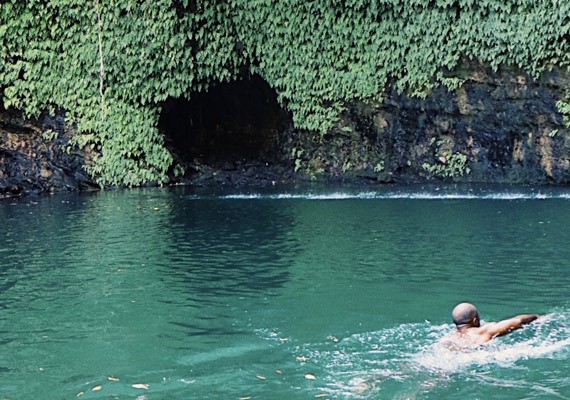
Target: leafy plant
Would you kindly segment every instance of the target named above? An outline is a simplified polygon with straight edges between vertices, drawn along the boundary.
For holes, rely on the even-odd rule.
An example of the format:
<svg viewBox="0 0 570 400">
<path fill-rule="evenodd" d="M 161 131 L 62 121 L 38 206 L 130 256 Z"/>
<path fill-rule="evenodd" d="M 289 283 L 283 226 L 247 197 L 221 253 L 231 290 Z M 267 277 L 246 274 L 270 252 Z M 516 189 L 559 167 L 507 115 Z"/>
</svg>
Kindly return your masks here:
<svg viewBox="0 0 570 400">
<path fill-rule="evenodd" d="M 455 89 L 463 83 L 453 73 L 464 60 L 478 60 L 497 69 L 503 66 L 516 66 L 535 77 L 555 65 L 564 68 L 570 66 L 570 2 L 525 0 L 326 0 L 320 1 L 298 0 L 285 1 L 255 0 L 50 0 L 4 0 L 0 6 L 0 85 L 4 107 L 21 109 L 29 116 L 36 116 L 42 111 L 56 108 L 65 110 L 69 123 L 76 123 L 78 134 L 74 142 L 90 149 L 93 156 L 87 168 L 101 185 L 138 185 L 148 182 L 165 182 L 173 162 L 156 127 L 163 102 L 170 97 L 190 97 L 216 83 L 231 81 L 243 72 L 258 74 L 275 89 L 283 106 L 292 112 L 295 127 L 323 134 L 335 128 L 347 103 L 353 100 L 379 103 L 388 84 L 400 91 L 422 96 L 439 84 Z M 461 155 L 449 154 L 448 164 L 456 174 L 463 168 Z M 570 115 L 567 104 L 562 102 L 558 106 L 565 115 Z M 296 169 L 301 168 L 301 160 L 296 157 Z"/>
<path fill-rule="evenodd" d="M 443 178 L 456 178 L 470 173 L 470 169 L 468 166 L 468 160 L 467 156 L 461 153 L 454 153 L 450 150 L 445 150 L 443 155 L 439 157 L 437 162 L 433 164 L 425 163 L 422 166 L 426 171 L 433 175 Z"/>
</svg>

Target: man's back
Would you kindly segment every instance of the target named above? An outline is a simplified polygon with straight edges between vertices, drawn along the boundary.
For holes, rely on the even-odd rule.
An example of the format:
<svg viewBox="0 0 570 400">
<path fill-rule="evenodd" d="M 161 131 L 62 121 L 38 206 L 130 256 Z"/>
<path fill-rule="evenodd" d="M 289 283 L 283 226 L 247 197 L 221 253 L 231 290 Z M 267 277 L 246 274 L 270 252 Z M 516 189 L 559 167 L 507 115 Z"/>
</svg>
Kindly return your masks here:
<svg viewBox="0 0 570 400">
<path fill-rule="evenodd" d="M 452 315 L 455 323 L 457 327 L 457 331 L 452 332 L 446 336 L 443 340 L 453 343 L 461 347 L 479 345 L 486 343 L 495 337 L 505 335 L 537 319 L 539 315 L 533 314 L 523 314 L 497 322 L 492 322 L 481 325 L 476 307 L 469 303 L 462 303 L 454 308 Z"/>
<path fill-rule="evenodd" d="M 454 331 L 445 336 L 443 340 L 450 342 L 461 347 L 468 346 L 474 346 L 483 344 L 489 341 L 487 335 L 481 333 L 479 328 L 467 328 L 461 331 Z"/>
</svg>

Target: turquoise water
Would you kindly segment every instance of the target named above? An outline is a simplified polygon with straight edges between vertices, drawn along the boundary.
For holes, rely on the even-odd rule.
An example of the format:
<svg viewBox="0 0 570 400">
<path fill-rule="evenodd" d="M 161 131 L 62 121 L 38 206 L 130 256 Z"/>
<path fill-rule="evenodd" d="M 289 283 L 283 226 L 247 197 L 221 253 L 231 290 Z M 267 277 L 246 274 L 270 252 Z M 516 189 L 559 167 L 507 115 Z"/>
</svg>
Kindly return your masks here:
<svg viewBox="0 0 570 400">
<path fill-rule="evenodd" d="M 570 399 L 570 229 L 570 191 L 559 190 L 387 187 L 381 191 L 342 188 L 337 190 L 295 189 L 260 193 L 202 194 L 185 188 L 114 191 L 90 194 L 0 201 L 0 398 L 41 399 L 373 399 Z M 483 320 L 489 321 L 531 311 L 544 317 L 525 328 L 470 353 L 452 352 L 436 344 L 451 329 L 450 311 L 457 302 L 468 300 L 478 305 Z"/>
</svg>

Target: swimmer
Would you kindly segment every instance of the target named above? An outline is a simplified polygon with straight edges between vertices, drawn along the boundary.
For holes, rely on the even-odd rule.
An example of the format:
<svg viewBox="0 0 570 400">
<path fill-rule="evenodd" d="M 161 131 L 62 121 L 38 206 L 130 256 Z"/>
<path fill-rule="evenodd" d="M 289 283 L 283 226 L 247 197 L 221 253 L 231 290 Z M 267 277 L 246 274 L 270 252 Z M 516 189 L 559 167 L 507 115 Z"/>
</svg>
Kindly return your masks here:
<svg viewBox="0 0 570 400">
<path fill-rule="evenodd" d="M 461 303 L 455 307 L 452 313 L 453 320 L 458 330 L 447 335 L 445 339 L 457 345 L 480 345 L 488 342 L 496 337 L 505 335 L 537 319 L 539 316 L 535 314 L 523 314 L 497 322 L 492 322 L 481 325 L 479 314 L 475 306 L 469 303 Z"/>
</svg>

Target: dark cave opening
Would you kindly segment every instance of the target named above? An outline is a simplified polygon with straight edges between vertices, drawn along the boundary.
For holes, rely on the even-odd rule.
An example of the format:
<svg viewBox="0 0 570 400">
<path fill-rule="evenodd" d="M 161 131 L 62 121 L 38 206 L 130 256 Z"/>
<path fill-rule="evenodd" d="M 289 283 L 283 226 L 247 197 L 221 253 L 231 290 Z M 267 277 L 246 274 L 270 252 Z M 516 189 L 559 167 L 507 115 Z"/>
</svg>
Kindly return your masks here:
<svg viewBox="0 0 570 400">
<path fill-rule="evenodd" d="M 226 163 L 257 161 L 274 163 L 279 161 L 280 145 L 283 134 L 292 124 L 290 115 L 279 105 L 275 91 L 260 76 L 249 75 L 236 81 L 217 84 L 205 92 L 192 94 L 191 99 L 179 98 L 171 98 L 164 103 L 159 122 L 159 129 L 164 134 L 167 146 L 179 163 L 186 164 L 203 164 L 214 165 Z"/>
</svg>

